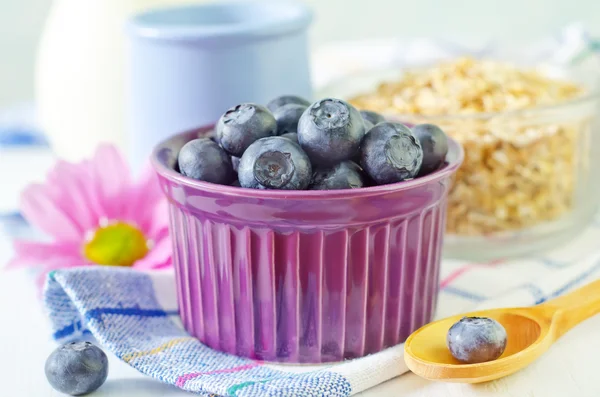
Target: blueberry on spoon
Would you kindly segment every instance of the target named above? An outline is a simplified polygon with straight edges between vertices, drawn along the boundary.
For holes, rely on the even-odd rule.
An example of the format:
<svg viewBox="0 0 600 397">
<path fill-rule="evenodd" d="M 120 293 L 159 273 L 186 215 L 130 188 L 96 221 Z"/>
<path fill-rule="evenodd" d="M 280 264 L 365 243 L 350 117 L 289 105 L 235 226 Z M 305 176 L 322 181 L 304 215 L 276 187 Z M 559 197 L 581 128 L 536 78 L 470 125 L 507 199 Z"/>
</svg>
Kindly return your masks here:
<svg viewBox="0 0 600 397">
<path fill-rule="evenodd" d="M 376 125 L 366 134 L 361 146 L 360 164 L 367 174 L 379 185 L 394 183 L 415 177 L 419 171 L 423 158 L 423 152 L 419 142 L 409 129 L 403 125 L 396 123 L 384 122 Z"/>
<path fill-rule="evenodd" d="M 246 188 L 265 189 L 298 190 L 303 190 L 307 188 L 311 180 L 312 168 L 309 158 L 299 145 L 291 140 L 283 137 L 268 137 L 259 140 L 250 145 L 240 159 L 238 171 L 238 178 L 241 186 Z"/>
<path fill-rule="evenodd" d="M 485 317 L 464 317 L 449 329 L 447 336 L 447 345 L 454 358 L 463 363 L 480 363 L 494 360 L 500 357 L 506 348 L 507 340 L 507 334 L 505 329 L 500 323 L 493 319 Z"/>
<path fill-rule="evenodd" d="M 423 151 L 423 161 L 418 176 L 423 176 L 435 171 L 444 163 L 448 150 L 448 139 L 446 135 L 438 126 L 430 124 L 420 124 L 412 127 L 412 132 L 419 141 Z"/>
<path fill-rule="evenodd" d="M 223 114 L 217 123 L 216 128 L 217 138 L 222 148 L 232 155 L 240 158 L 244 151 L 255 141 L 261 138 L 276 135 L 277 131 L 277 125 L 274 117 L 268 109 L 260 105 L 249 103 L 243 103 L 230 109 Z"/>
<path fill-rule="evenodd" d="M 365 125 L 359 112 L 353 106 L 339 99 L 327 98 L 314 103 L 303 113 L 298 125 L 298 141 L 315 166 L 331 166 L 345 160 L 350 160 L 355 156 L 359 149 L 361 141 L 365 133 Z"/>
<path fill-rule="evenodd" d="M 180 173 L 185 176 L 198 180 L 219 184 L 229 185 L 235 178 L 235 174 L 230 156 L 216 143 L 208 138 L 200 138 L 187 142 L 181 149 L 178 156 L 178 164 Z"/>
</svg>

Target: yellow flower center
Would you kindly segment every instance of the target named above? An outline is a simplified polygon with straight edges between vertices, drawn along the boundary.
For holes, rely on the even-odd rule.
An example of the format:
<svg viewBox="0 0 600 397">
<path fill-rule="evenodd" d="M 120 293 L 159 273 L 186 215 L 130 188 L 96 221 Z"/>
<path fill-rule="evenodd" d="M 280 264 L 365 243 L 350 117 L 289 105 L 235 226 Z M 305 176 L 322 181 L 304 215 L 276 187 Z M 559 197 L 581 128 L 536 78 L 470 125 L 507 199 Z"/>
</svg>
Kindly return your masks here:
<svg viewBox="0 0 600 397">
<path fill-rule="evenodd" d="M 145 257 L 149 249 L 147 240 L 141 231 L 137 228 L 129 224 L 120 222 L 101 227 L 95 231 L 93 235 L 84 246 L 84 254 L 87 259 L 96 264 L 114 266 L 132 266 L 136 261 Z"/>
</svg>

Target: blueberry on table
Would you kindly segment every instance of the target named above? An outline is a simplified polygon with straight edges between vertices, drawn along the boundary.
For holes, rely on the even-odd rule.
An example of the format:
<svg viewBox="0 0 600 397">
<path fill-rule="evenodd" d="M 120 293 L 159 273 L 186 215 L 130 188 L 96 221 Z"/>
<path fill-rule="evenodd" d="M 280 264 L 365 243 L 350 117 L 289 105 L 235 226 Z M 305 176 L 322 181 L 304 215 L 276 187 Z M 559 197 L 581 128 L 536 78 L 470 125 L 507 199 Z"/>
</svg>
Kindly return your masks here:
<svg viewBox="0 0 600 397">
<path fill-rule="evenodd" d="M 365 110 L 361 110 L 360 112 L 362 117 L 364 120 L 369 122 L 374 125 L 385 121 L 385 118 L 381 115 L 373 111 Z"/>
<path fill-rule="evenodd" d="M 423 158 L 423 152 L 418 140 L 406 126 L 396 123 L 384 122 L 376 125 L 366 134 L 361 145 L 360 164 L 370 178 L 380 185 L 398 182 L 415 177 L 420 169 Z"/>
<path fill-rule="evenodd" d="M 506 348 L 507 340 L 507 335 L 503 326 L 494 319 L 482 317 L 464 317 L 449 329 L 447 336 L 447 345 L 453 357 L 459 361 L 468 364 L 485 362 L 494 360 L 500 357 Z"/>
<path fill-rule="evenodd" d="M 420 124 L 412 127 L 412 132 L 419 141 L 423 151 L 423 161 L 418 176 L 423 176 L 435 171 L 444 163 L 448 150 L 448 139 L 446 135 L 438 126 L 430 124 Z"/>
<path fill-rule="evenodd" d="M 277 125 L 277 134 L 282 135 L 288 133 L 295 133 L 297 130 L 298 122 L 304 111 L 306 110 L 307 106 L 303 105 L 295 104 L 288 104 L 278 108 L 273 111 L 273 115 L 276 121 Z"/>
<path fill-rule="evenodd" d="M 295 132 L 290 132 L 280 135 L 280 136 L 291 140 L 296 143 L 298 143 L 298 134 Z"/>
<path fill-rule="evenodd" d="M 309 189 L 314 190 L 325 190 L 346 189 L 361 188 L 365 186 L 365 182 L 362 169 L 355 163 L 351 161 L 344 161 L 332 167 L 324 168 L 319 168 L 314 171 L 312 180 Z"/>
<path fill-rule="evenodd" d="M 221 117 L 217 123 L 216 128 L 217 138 L 221 147 L 233 156 L 241 157 L 244 151 L 255 141 L 261 138 L 277 135 L 277 125 L 274 117 L 268 109 L 260 105 L 249 103 L 243 103 L 227 110 Z"/>
<path fill-rule="evenodd" d="M 311 105 L 309 101 L 301 97 L 293 95 L 284 95 L 273 99 L 267 104 L 267 108 L 273 113 L 277 108 L 290 104 L 295 104 L 304 106 L 305 108 Z"/>
<path fill-rule="evenodd" d="M 229 185 L 235 178 L 235 174 L 230 156 L 217 144 L 213 141 L 207 138 L 200 138 L 187 142 L 181 149 L 178 156 L 178 160 L 179 170 L 182 175 L 198 180 L 219 184 Z"/>
<path fill-rule="evenodd" d="M 101 349 L 89 342 L 72 342 L 57 348 L 48 358 L 45 365 L 45 374 L 51 386 L 59 392 L 75 396 L 87 394 L 96 390 L 106 381 L 108 374 L 108 360 L 106 355 Z"/>
<path fill-rule="evenodd" d="M 312 167 L 308 157 L 298 144 L 289 139 L 281 137 L 267 137 L 254 142 L 245 152 L 241 158 L 238 170 L 238 177 L 241 186 L 246 188 L 267 189 L 298 190 L 303 190 L 307 188 L 310 182 L 312 173 Z"/>
<path fill-rule="evenodd" d="M 315 166 L 331 166 L 343 161 L 352 159 L 358 152 L 361 141 L 365 133 L 365 126 L 359 111 L 349 104 L 339 99 L 327 98 L 314 103 L 303 113 L 298 125 L 298 141 Z"/>
</svg>

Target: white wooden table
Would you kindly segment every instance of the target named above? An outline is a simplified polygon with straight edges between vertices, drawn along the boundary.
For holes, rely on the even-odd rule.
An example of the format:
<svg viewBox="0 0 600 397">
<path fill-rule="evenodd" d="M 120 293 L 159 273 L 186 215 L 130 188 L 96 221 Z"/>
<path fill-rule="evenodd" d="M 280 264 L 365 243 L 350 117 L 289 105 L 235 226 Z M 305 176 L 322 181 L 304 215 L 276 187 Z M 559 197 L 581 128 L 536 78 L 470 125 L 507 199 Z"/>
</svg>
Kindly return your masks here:
<svg viewBox="0 0 600 397">
<path fill-rule="evenodd" d="M 555 345 L 543 358 L 526 370 L 514 376 L 486 385 L 475 386 L 428 382 L 412 374 L 407 374 L 358 395 L 362 397 L 501 397 L 561 397 L 565 396 L 582 397 L 600 397 L 600 365 L 598 358 L 600 351 L 600 315 L 573 330 Z M 43 368 L 46 357 L 55 347 L 49 336 L 51 331 L 40 304 L 36 298 L 31 277 L 24 271 L 0 271 L 0 397 L 46 397 L 62 395 L 53 390 L 46 381 Z M 110 368 L 108 380 L 94 396 L 103 397 L 168 397 L 185 396 L 189 394 L 144 376 L 109 354 Z M 0 262 L 5 263 L 10 251 L 6 237 L 0 237 Z"/>
<path fill-rule="evenodd" d="M 358 395 L 362 397 L 550 397 L 600 397 L 600 391 L 600 315 L 576 328 L 564 337 L 534 365 L 515 375 L 492 383 L 476 386 L 429 382 L 409 373 Z M 0 232 L 0 397 L 46 397 L 62 395 L 53 390 L 46 381 L 44 373 L 44 361 L 55 346 L 50 337 L 49 325 L 37 298 L 31 278 L 23 271 L 3 271 L 2 267 L 10 257 L 11 251 L 7 236 Z M 144 376 L 109 354 L 110 364 L 109 378 L 102 388 L 92 395 L 99 397 L 166 397 L 185 396 L 189 394 Z M 48 164 L 48 159 L 41 156 L 38 164 L 29 160 L 17 165 L 19 155 L 14 153 L 10 157 L 11 168 L 0 170 L 0 208 L 15 202 L 15 195 L 23 183 L 23 179 L 15 176 L 14 171 L 19 170 L 26 176 L 43 175 L 42 167 Z M 0 163 L 5 164 L 9 159 L 5 152 L 0 154 Z"/>
</svg>

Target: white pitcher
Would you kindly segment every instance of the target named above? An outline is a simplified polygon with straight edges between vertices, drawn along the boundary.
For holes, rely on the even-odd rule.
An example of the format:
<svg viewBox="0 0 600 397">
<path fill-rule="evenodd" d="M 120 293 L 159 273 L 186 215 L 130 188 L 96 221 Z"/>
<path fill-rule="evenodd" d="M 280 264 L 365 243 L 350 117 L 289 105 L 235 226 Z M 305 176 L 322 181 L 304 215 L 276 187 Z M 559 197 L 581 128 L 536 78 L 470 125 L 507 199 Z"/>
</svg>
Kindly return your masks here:
<svg viewBox="0 0 600 397">
<path fill-rule="evenodd" d="M 114 143 L 126 152 L 124 87 L 126 38 L 124 32 L 125 21 L 133 14 L 149 8 L 190 2 L 187 0 L 55 0 L 46 23 L 41 40 L 36 68 L 36 98 L 41 126 L 58 156 L 70 161 L 76 161 L 89 156 L 99 142 Z"/>
</svg>

